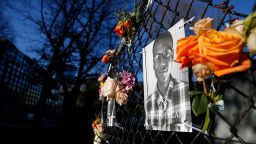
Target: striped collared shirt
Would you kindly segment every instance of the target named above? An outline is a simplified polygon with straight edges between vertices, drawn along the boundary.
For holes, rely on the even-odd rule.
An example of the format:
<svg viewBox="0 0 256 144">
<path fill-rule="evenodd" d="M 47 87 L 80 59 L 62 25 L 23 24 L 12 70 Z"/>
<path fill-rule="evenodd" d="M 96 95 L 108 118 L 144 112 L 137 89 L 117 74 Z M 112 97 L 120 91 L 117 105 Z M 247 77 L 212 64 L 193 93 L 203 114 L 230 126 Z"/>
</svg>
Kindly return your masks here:
<svg viewBox="0 0 256 144">
<path fill-rule="evenodd" d="M 157 88 L 156 89 L 154 93 L 149 96 L 146 100 L 145 104 L 146 112 L 146 116 L 145 123 L 146 129 L 151 130 L 173 131 L 186 132 L 192 132 L 191 128 L 186 126 L 185 121 L 189 124 L 190 123 L 191 125 L 191 115 L 190 98 L 188 94 L 189 88 L 189 87 L 188 83 L 177 81 L 173 79 L 169 84 L 168 89 L 168 90 L 165 96 L 161 95 Z"/>
</svg>

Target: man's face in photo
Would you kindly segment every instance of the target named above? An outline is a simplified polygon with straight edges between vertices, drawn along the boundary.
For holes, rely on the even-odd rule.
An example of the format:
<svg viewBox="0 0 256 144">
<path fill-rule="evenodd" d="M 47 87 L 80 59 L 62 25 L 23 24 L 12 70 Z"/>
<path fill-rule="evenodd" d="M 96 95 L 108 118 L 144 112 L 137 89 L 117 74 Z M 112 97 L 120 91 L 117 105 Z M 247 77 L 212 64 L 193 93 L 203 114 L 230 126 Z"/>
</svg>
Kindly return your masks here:
<svg viewBox="0 0 256 144">
<path fill-rule="evenodd" d="M 173 55 L 172 50 L 172 42 L 169 40 L 165 38 L 166 39 L 161 39 L 155 42 L 153 50 L 154 66 L 155 74 L 157 79 L 159 83 L 168 83 L 170 77 L 169 68 L 169 64 L 171 60 Z"/>
</svg>

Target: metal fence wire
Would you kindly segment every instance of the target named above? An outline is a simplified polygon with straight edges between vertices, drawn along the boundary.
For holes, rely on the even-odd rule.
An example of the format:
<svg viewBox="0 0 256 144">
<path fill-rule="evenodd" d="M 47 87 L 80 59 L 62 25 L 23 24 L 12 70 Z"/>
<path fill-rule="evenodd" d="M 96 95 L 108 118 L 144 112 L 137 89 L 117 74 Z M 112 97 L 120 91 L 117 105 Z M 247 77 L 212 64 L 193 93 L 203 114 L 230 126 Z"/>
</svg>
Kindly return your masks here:
<svg viewBox="0 0 256 144">
<path fill-rule="evenodd" d="M 186 133 L 162 131 L 145 130 L 144 123 L 145 117 L 143 91 L 143 84 L 142 80 L 137 80 L 137 85 L 132 94 L 130 95 L 128 104 L 124 106 L 116 106 L 117 125 L 111 127 L 105 126 L 104 133 L 104 142 L 107 143 L 161 143 L 165 144 L 170 143 L 176 143 L 185 144 L 189 143 L 193 144 L 234 143 L 256 143 L 256 138 L 254 137 L 256 133 L 256 125 L 254 122 L 256 119 L 256 107 L 255 103 L 256 91 L 256 80 L 255 61 L 252 57 L 252 67 L 246 72 L 233 74 L 221 80 L 219 89 L 224 93 L 225 109 L 223 112 L 213 111 L 216 114 L 213 133 L 206 134 L 195 130 L 191 133 Z M 156 0 L 152 1 L 143 0 L 139 1 L 143 8 L 143 18 L 141 26 L 137 32 L 132 50 L 130 53 L 124 53 L 118 57 L 119 59 L 117 64 L 115 67 L 116 71 L 127 70 L 133 73 L 138 77 L 142 77 L 142 55 L 140 51 L 158 36 L 162 32 L 167 30 L 182 18 L 186 20 L 194 16 L 196 20 L 205 17 L 210 17 L 214 18 L 214 28 L 217 30 L 223 29 L 224 25 L 238 18 L 242 19 L 249 14 L 236 13 L 231 1 L 227 0 L 224 3 L 220 1 L 202 0 Z M 202 118 L 192 115 L 192 121 L 195 126 L 202 122 Z M 194 21 L 185 25 L 186 35 L 190 35 L 191 33 L 189 27 L 193 26 Z M 104 120 L 106 120 L 106 116 L 107 102 L 104 102 L 103 108 L 104 116 Z"/>
</svg>

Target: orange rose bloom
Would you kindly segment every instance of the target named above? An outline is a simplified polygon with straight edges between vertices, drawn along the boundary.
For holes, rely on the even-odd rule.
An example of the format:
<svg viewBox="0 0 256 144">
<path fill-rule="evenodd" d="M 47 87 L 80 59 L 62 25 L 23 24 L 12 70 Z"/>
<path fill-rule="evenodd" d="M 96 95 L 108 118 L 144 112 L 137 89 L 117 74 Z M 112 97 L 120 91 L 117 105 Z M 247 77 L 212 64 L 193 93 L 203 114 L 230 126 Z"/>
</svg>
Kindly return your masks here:
<svg viewBox="0 0 256 144">
<path fill-rule="evenodd" d="M 198 50 L 198 37 L 196 36 L 188 36 L 190 37 L 183 38 L 178 41 L 178 44 L 176 50 L 177 56 L 175 61 L 179 63 L 181 63 L 181 68 L 186 67 L 188 67 L 192 65 L 191 61 L 188 56 L 189 55 L 189 51 L 191 51 L 193 49 Z"/>
<path fill-rule="evenodd" d="M 131 21 L 130 20 L 126 20 L 123 25 L 124 25 L 125 28 L 130 29 L 131 27 Z"/>
<path fill-rule="evenodd" d="M 102 58 L 102 62 L 106 64 L 107 63 L 111 60 L 110 59 L 109 55 L 105 54 Z"/>
<path fill-rule="evenodd" d="M 115 33 L 121 37 L 124 37 L 125 35 L 125 33 L 123 27 L 123 22 L 121 21 L 119 21 L 114 30 Z"/>
<path fill-rule="evenodd" d="M 251 66 L 250 61 L 247 57 L 242 51 L 244 46 L 244 42 L 242 37 L 231 30 L 221 32 L 213 30 L 209 30 L 198 36 L 192 36 L 179 40 L 178 43 L 176 53 L 177 51 L 177 56 L 176 61 L 182 63 L 182 67 L 189 66 L 201 63 L 209 65 L 210 70 L 212 70 L 216 76 L 223 76 L 223 75 L 247 70 Z"/>
</svg>

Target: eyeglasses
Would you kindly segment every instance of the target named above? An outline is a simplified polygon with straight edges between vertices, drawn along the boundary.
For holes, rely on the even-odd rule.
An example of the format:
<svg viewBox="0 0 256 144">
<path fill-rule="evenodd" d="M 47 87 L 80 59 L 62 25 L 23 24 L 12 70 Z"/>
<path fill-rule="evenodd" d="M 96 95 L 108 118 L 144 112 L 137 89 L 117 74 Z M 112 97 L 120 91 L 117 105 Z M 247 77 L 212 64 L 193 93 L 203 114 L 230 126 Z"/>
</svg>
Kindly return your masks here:
<svg viewBox="0 0 256 144">
<path fill-rule="evenodd" d="M 157 54 L 154 58 L 154 62 L 159 63 L 161 62 L 161 59 L 167 60 L 168 59 L 173 55 L 173 53 L 172 49 L 170 49 L 165 51 L 161 54 Z"/>
</svg>

